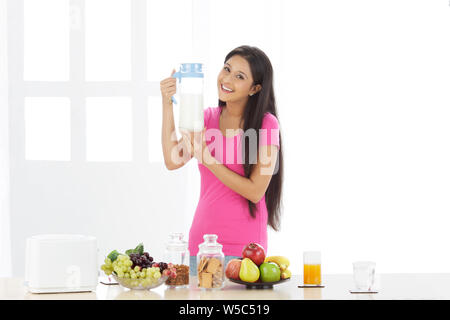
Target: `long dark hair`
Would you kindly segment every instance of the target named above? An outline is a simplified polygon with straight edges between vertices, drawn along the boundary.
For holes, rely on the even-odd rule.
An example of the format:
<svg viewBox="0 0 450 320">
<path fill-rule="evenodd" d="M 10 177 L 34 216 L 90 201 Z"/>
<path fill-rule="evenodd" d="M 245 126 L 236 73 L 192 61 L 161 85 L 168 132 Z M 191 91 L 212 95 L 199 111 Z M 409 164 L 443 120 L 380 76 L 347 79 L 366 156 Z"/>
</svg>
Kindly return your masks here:
<svg viewBox="0 0 450 320">
<path fill-rule="evenodd" d="M 243 126 L 244 134 L 249 129 L 255 129 L 258 133 L 261 128 L 264 115 L 268 112 L 278 118 L 277 114 L 273 84 L 273 69 L 270 61 L 266 54 L 257 47 L 245 46 L 240 46 L 229 52 L 225 58 L 225 62 L 233 56 L 238 55 L 245 59 L 249 63 L 252 75 L 254 81 L 253 85 L 261 85 L 261 90 L 253 95 L 249 97 L 248 101 L 243 114 Z M 279 142 L 279 148 L 276 168 L 266 191 L 266 195 L 265 200 L 268 213 L 268 225 L 278 232 L 280 227 L 281 211 L 281 202 L 283 175 L 283 157 L 281 135 L 280 133 Z M 249 161 L 250 157 L 255 159 L 259 151 L 259 134 L 256 134 L 257 142 L 256 155 L 249 152 L 249 143 L 242 142 L 244 158 L 244 171 L 247 178 L 249 177 L 255 165 L 255 161 Z M 256 207 L 253 202 L 248 201 L 250 214 L 254 219 Z M 221 112 L 226 105 L 226 102 L 219 100 L 219 105 Z"/>
</svg>

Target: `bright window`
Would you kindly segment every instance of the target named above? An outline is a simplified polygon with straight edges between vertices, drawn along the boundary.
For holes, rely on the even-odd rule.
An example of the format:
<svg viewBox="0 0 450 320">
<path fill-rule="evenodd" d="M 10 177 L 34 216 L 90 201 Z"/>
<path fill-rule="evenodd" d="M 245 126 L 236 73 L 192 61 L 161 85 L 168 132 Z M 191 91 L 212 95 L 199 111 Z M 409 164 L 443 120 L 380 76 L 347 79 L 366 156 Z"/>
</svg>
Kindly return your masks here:
<svg viewBox="0 0 450 320">
<path fill-rule="evenodd" d="M 70 102 L 68 98 L 54 97 L 27 97 L 25 101 L 25 158 L 28 160 L 43 160 L 66 161 L 70 161 L 70 144 L 71 135 L 70 128 Z"/>
<path fill-rule="evenodd" d="M 162 151 L 161 140 L 155 138 L 161 136 L 162 115 L 161 98 L 159 97 L 148 97 L 148 129 L 149 135 L 148 139 L 149 143 L 149 160 L 152 162 L 163 162 L 164 160 Z"/>
<path fill-rule="evenodd" d="M 24 79 L 29 81 L 33 80 L 44 81 L 67 81 L 69 77 L 69 0 L 24 0 Z"/>
<path fill-rule="evenodd" d="M 85 2 L 85 14 L 86 28 L 85 26 L 86 77 L 86 81 L 129 81 L 131 78 L 131 25 L 130 0 L 90 0 Z"/>
<path fill-rule="evenodd" d="M 148 57 L 147 61 L 148 73 L 148 80 L 153 81 L 159 81 L 164 78 L 169 76 L 173 68 L 177 69 L 178 64 L 191 61 L 193 59 L 192 44 L 193 39 L 192 30 L 192 0 L 166 0 L 164 1 L 147 1 L 147 49 Z"/>
<path fill-rule="evenodd" d="M 86 155 L 87 161 L 132 161 L 132 123 L 131 100 L 127 97 L 88 97 L 86 103 L 86 129 L 87 153 Z"/>
</svg>

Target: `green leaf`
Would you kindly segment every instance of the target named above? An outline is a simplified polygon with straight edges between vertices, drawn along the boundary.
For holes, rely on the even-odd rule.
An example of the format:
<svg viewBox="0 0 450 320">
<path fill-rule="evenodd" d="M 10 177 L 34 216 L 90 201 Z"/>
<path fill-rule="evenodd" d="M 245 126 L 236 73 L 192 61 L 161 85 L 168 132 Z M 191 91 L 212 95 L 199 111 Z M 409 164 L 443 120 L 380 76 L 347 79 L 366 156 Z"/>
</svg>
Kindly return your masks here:
<svg viewBox="0 0 450 320">
<path fill-rule="evenodd" d="M 128 255 L 133 254 L 138 254 L 142 255 L 144 251 L 144 248 L 143 243 L 140 243 L 137 247 L 133 249 L 129 249 L 124 252 Z"/>
<path fill-rule="evenodd" d="M 141 255 L 144 253 L 144 248 L 143 243 L 141 243 L 134 249 L 138 251 L 137 252 Z"/>
<path fill-rule="evenodd" d="M 114 261 L 115 261 L 120 254 L 117 250 L 114 250 L 110 252 L 107 257 L 113 262 Z"/>
</svg>

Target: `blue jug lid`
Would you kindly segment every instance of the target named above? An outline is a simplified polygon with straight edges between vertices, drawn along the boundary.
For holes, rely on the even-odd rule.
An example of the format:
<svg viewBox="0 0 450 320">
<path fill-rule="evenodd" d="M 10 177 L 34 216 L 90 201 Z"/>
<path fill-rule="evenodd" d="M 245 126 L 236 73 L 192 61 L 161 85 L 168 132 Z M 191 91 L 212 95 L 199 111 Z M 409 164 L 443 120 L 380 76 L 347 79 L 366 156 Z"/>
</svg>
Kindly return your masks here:
<svg viewBox="0 0 450 320">
<path fill-rule="evenodd" d="M 180 70 L 173 75 L 174 78 L 178 78 L 181 82 L 181 78 L 203 78 L 204 76 L 203 72 L 202 71 L 202 63 L 182 63 L 180 67 Z"/>
<path fill-rule="evenodd" d="M 180 83 L 182 78 L 204 78 L 204 73 L 203 75 L 202 68 L 203 64 L 201 63 L 182 63 L 178 72 L 175 72 L 172 76 L 173 78 L 177 78 L 179 83 Z M 171 97 L 172 101 L 176 104 L 177 102 L 174 97 Z"/>
<path fill-rule="evenodd" d="M 181 72 L 187 72 L 198 73 L 202 73 L 202 63 L 182 63 L 180 69 Z"/>
</svg>

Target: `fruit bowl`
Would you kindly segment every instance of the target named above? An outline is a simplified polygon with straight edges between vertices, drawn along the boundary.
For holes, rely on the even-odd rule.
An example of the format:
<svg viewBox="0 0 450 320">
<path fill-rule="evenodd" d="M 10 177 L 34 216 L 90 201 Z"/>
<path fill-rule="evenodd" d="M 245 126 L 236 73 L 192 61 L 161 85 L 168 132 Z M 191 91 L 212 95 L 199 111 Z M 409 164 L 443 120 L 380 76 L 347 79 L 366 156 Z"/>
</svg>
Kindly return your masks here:
<svg viewBox="0 0 450 320">
<path fill-rule="evenodd" d="M 168 277 L 163 275 L 158 279 L 147 278 L 139 279 L 125 278 L 121 278 L 114 274 L 114 272 L 111 274 L 116 281 L 122 286 L 130 289 L 141 290 L 147 290 L 155 288 L 159 286 L 164 283 L 167 279 Z"/>
<path fill-rule="evenodd" d="M 286 282 L 291 279 L 290 278 L 284 279 L 278 280 L 280 281 L 270 282 L 261 282 L 263 281 L 259 280 L 256 282 L 247 282 L 245 281 L 228 278 L 229 281 L 235 283 L 245 285 L 247 289 L 273 289 L 273 286 L 282 283 Z"/>
</svg>

